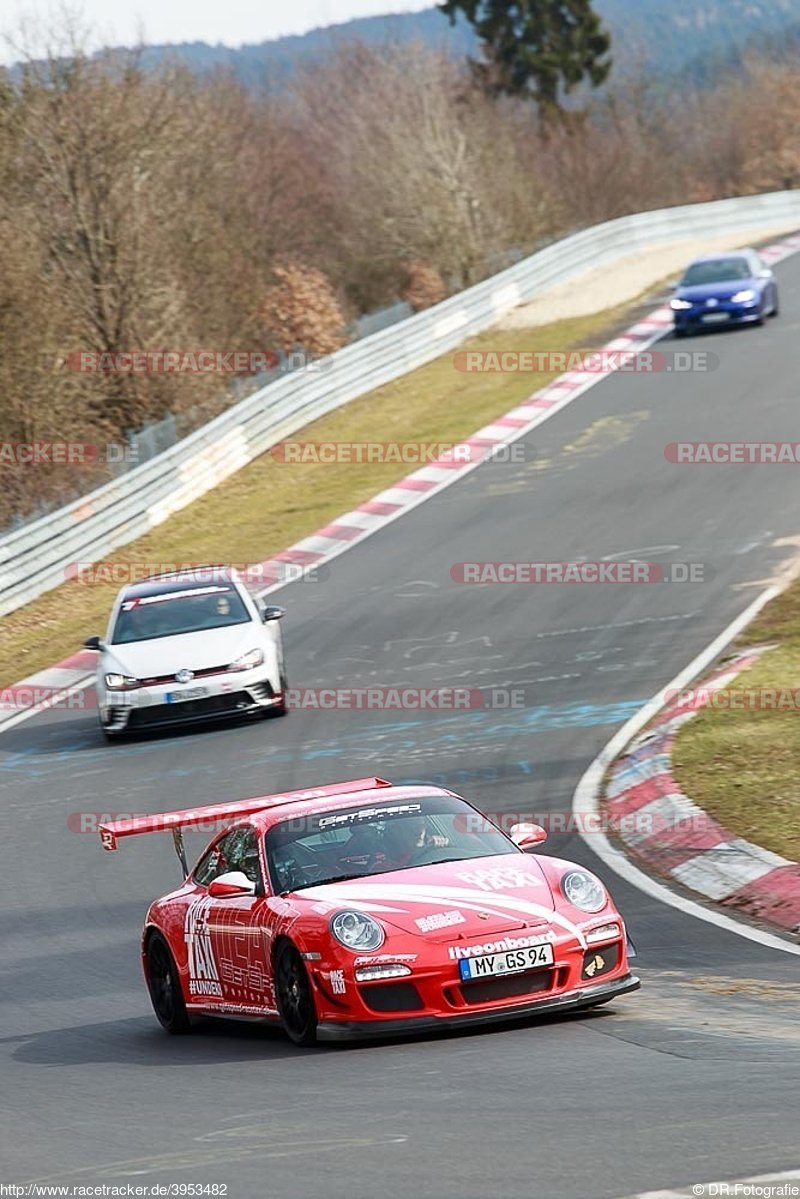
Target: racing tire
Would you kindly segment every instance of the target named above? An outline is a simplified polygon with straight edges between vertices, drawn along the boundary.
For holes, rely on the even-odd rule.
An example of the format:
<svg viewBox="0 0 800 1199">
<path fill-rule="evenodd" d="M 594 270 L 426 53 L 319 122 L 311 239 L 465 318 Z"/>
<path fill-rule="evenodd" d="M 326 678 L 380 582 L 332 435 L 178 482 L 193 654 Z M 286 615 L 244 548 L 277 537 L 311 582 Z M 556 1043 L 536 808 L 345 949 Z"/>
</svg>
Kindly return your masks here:
<svg viewBox="0 0 800 1199">
<path fill-rule="evenodd" d="M 280 689 L 283 696 L 281 703 L 273 708 L 272 712 L 274 716 L 279 717 L 287 716 L 288 710 L 286 700 L 286 692 L 288 688 L 288 680 L 285 669 L 282 664 L 279 679 Z"/>
<path fill-rule="evenodd" d="M 185 1005 L 178 973 L 171 952 L 165 939 L 160 933 L 152 933 L 147 945 L 147 983 L 151 1001 L 156 1017 L 167 1032 L 174 1035 L 180 1035 L 189 1032 L 192 1026 Z"/>
<path fill-rule="evenodd" d="M 285 942 L 278 947 L 275 959 L 275 984 L 277 1004 L 282 1026 L 289 1039 L 297 1046 L 312 1046 L 316 1041 L 318 1020 L 310 980 L 301 956 L 295 947 L 290 942 Z"/>
<path fill-rule="evenodd" d="M 673 335 L 675 339 L 682 339 L 686 334 L 686 330 L 682 328 L 674 327 L 673 330 Z"/>
</svg>

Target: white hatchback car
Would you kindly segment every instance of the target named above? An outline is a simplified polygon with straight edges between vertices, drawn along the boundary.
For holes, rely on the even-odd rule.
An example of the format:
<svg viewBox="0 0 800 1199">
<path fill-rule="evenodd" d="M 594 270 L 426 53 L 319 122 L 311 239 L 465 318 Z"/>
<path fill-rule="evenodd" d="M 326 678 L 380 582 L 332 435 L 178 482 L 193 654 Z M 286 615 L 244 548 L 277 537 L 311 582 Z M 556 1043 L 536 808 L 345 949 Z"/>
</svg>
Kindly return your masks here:
<svg viewBox="0 0 800 1199">
<path fill-rule="evenodd" d="M 285 612 L 280 606 L 259 606 L 233 568 L 210 567 L 152 577 L 124 587 L 117 597 L 110 617 L 106 638 L 91 637 L 84 643 L 87 648 L 99 651 L 96 686 L 101 730 L 108 739 L 132 732 L 257 713 L 285 714 L 287 682 L 279 621 Z"/>
</svg>

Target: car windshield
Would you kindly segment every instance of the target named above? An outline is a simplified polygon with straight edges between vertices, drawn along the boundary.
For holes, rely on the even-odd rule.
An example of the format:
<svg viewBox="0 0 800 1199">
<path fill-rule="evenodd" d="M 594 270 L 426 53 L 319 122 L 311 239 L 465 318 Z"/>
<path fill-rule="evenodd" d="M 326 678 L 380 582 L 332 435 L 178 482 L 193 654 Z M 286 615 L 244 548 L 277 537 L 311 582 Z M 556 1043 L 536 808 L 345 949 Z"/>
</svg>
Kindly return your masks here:
<svg viewBox="0 0 800 1199">
<path fill-rule="evenodd" d="M 508 838 L 463 800 L 446 795 L 322 812 L 278 823 L 266 833 L 266 853 L 271 882 L 275 892 L 282 893 L 327 883 L 449 861 L 455 861 L 522 852 Z"/>
<path fill-rule="evenodd" d="M 248 622 L 251 618 L 240 595 L 234 587 L 223 584 L 186 588 L 177 583 L 174 589 L 160 591 L 151 595 L 137 596 L 124 600 L 119 611 L 111 640 L 111 644 L 123 644 L 230 626 Z"/>
<path fill-rule="evenodd" d="M 747 259 L 740 257 L 692 263 L 687 270 L 680 285 L 684 287 L 703 285 L 744 280 L 752 277 L 752 269 Z"/>
</svg>

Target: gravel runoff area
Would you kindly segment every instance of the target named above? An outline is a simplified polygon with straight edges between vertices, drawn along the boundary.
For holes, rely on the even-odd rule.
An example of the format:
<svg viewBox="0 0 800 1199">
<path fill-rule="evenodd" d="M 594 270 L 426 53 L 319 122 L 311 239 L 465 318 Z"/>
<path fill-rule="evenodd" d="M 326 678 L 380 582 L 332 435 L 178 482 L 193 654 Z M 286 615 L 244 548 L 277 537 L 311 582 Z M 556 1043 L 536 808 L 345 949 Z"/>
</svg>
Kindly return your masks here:
<svg viewBox="0 0 800 1199">
<path fill-rule="evenodd" d="M 761 243 L 795 230 L 782 227 L 769 230 L 747 230 L 706 239 L 682 239 L 646 249 L 616 262 L 597 267 L 545 291 L 535 299 L 519 306 L 504 317 L 496 327 L 503 329 L 531 328 L 559 320 L 595 314 L 623 303 L 640 298 L 645 290 L 681 274 L 688 262 L 701 255 L 743 248 L 756 242 Z"/>
</svg>

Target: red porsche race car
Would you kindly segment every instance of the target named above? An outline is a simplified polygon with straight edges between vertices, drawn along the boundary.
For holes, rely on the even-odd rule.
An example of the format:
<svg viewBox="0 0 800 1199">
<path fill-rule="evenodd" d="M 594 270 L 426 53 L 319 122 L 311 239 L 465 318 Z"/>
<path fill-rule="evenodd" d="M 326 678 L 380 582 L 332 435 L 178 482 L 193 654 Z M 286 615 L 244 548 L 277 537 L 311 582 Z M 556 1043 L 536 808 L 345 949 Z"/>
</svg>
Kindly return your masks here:
<svg viewBox="0 0 800 1199">
<path fill-rule="evenodd" d="M 395 786 L 378 777 L 156 815 L 119 820 L 99 826 L 104 847 L 116 850 L 119 837 L 171 830 L 184 872 L 182 887 L 151 904 L 141 940 L 144 974 L 157 1018 L 170 1033 L 187 1032 L 196 1016 L 228 1016 L 279 1022 L 292 1042 L 306 1046 L 318 1039 L 375 1036 L 493 1022 L 546 1012 L 593 1007 L 640 986 L 629 970 L 625 925 L 604 886 L 592 873 L 567 861 L 527 853 L 546 838 L 540 825 L 515 825 L 508 836 L 459 795 L 435 786 Z M 187 869 L 181 830 L 210 822 L 224 824 L 192 870 Z"/>
</svg>

